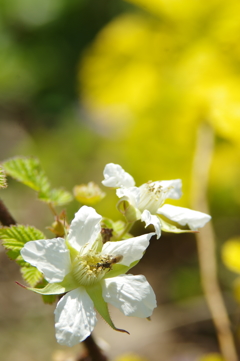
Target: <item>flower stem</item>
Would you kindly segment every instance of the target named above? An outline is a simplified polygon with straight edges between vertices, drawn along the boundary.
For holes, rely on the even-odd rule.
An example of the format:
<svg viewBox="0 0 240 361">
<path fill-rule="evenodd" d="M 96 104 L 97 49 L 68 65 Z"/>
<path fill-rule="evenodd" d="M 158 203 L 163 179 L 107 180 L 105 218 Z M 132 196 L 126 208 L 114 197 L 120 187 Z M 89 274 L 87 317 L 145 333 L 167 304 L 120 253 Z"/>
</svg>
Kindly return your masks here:
<svg viewBox="0 0 240 361">
<path fill-rule="evenodd" d="M 135 222 L 128 222 L 126 225 L 126 226 L 120 234 L 118 235 L 117 240 L 121 240 L 119 239 L 123 238 L 124 235 L 130 231 L 134 223 Z"/>
<path fill-rule="evenodd" d="M 216 330 L 221 352 L 225 360 L 230 361 L 237 361 L 238 359 L 228 316 L 218 281 L 217 274 L 217 266 L 215 250 L 215 236 L 211 221 L 205 225 L 205 227 L 196 235 L 197 239 L 197 242 L 201 279 L 203 289 L 212 317 Z M 192 176 L 192 207 L 202 212 L 209 213 L 207 198 L 207 194 L 209 171 L 214 150 L 214 134 L 212 128 L 207 124 L 203 124 L 200 126 L 197 141 L 197 145 L 195 153 Z"/>
<path fill-rule="evenodd" d="M 108 358 L 104 355 L 99 347 L 94 340 L 93 336 L 91 335 L 83 341 L 84 345 L 87 350 L 87 355 L 86 355 L 83 357 L 79 356 L 81 357 L 76 361 L 108 361 Z"/>
</svg>

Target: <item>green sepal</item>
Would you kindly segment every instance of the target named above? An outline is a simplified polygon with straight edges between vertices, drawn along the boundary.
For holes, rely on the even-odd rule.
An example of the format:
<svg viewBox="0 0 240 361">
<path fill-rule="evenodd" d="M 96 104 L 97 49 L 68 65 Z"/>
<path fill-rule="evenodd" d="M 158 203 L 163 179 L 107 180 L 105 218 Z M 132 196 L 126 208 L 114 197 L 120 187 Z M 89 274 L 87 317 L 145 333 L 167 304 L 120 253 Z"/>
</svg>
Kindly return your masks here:
<svg viewBox="0 0 240 361">
<path fill-rule="evenodd" d="M 177 233 L 198 233 L 198 231 L 191 230 L 187 229 L 181 229 L 165 221 L 161 218 L 160 217 L 161 226 L 161 230 L 166 232 Z"/>
<path fill-rule="evenodd" d="M 59 283 L 49 283 L 43 288 L 34 288 L 26 287 L 27 289 L 39 294 L 44 295 L 56 295 L 65 293 L 70 291 L 79 287 L 79 286 L 73 278 L 71 273 L 67 274 L 69 275 L 66 275 L 63 281 Z"/>
<path fill-rule="evenodd" d="M 137 209 L 126 200 L 123 197 L 117 204 L 117 208 L 121 214 L 122 213 L 125 216 L 126 220 L 130 223 L 132 223 L 140 219 L 141 218 L 141 214 L 139 210 Z"/>
<path fill-rule="evenodd" d="M 124 232 L 126 228 L 127 224 L 121 220 L 119 220 L 115 222 L 110 219 L 106 218 L 103 218 L 101 224 L 102 227 L 105 227 L 113 230 L 111 239 L 109 240 L 113 242 L 118 241 L 121 237 L 121 240 L 130 238 L 133 236 L 129 233 L 126 233 Z"/>
<path fill-rule="evenodd" d="M 137 264 L 141 260 L 138 260 L 131 263 L 130 266 L 120 265 L 122 264 L 117 264 L 113 265 L 111 270 L 106 274 L 105 278 L 110 278 L 118 276 L 126 273 Z"/>
<path fill-rule="evenodd" d="M 129 332 L 125 330 L 116 328 L 112 321 L 111 317 L 110 316 L 107 303 L 104 300 L 102 294 L 102 287 L 100 283 L 98 283 L 90 287 L 87 287 L 86 290 L 88 294 L 92 300 L 94 304 L 94 306 L 98 312 L 102 317 L 109 325 L 112 328 L 117 331 L 127 333 L 129 334 Z"/>
</svg>

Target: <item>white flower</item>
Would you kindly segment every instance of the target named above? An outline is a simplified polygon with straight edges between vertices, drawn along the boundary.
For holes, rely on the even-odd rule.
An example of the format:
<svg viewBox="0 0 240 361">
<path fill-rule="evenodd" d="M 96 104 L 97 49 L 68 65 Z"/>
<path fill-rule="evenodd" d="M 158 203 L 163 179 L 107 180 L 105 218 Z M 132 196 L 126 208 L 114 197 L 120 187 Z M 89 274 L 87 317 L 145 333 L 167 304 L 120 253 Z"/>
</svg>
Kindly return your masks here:
<svg viewBox="0 0 240 361">
<path fill-rule="evenodd" d="M 183 226 L 187 225 L 192 230 L 196 230 L 199 228 L 204 226 L 211 218 L 210 216 L 204 213 L 181 207 L 172 206 L 164 203 L 167 198 L 174 199 L 179 199 L 182 194 L 182 183 L 180 179 L 165 181 L 148 182 L 136 188 L 134 179 L 118 165 L 113 163 L 106 164 L 103 174 L 105 179 L 102 182 L 104 186 L 117 188 L 116 193 L 120 199 L 120 203 L 126 201 L 133 207 L 135 211 L 136 219 L 141 219 L 147 226 L 151 224 L 154 226 L 156 233 L 158 239 L 161 234 L 161 229 L 165 231 L 177 233 L 186 232 L 186 230 L 182 230 L 168 223 L 158 216 L 162 216 L 161 215 Z"/>
<path fill-rule="evenodd" d="M 102 217 L 91 207 L 83 206 L 76 214 L 70 226 L 70 230 L 66 239 L 59 238 L 31 241 L 25 244 L 21 252 L 23 259 L 39 269 L 44 275 L 49 284 L 43 289 L 30 289 L 41 294 L 65 294 L 58 303 L 55 310 L 55 325 L 57 341 L 63 345 L 72 346 L 82 341 L 90 335 L 97 321 L 95 308 L 109 324 L 114 330 L 124 331 L 116 328 L 112 322 L 108 311 L 107 302 L 119 308 L 126 316 L 149 317 L 156 306 L 155 294 L 144 276 L 124 275 L 142 256 L 149 244 L 150 239 L 153 233 L 117 242 L 107 242 L 103 244 L 100 234 L 101 228 L 100 224 Z"/>
</svg>

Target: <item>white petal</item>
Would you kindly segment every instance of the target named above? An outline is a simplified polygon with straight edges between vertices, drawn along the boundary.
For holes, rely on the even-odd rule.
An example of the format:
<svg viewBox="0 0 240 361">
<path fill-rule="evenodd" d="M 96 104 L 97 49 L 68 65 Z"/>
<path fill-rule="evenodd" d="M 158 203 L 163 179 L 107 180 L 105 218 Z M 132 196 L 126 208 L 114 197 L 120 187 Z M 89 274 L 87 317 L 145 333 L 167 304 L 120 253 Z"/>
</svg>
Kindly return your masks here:
<svg viewBox="0 0 240 361">
<path fill-rule="evenodd" d="M 130 187 L 128 188 L 120 188 L 116 190 L 116 193 L 119 198 L 123 198 L 129 201 L 129 203 L 135 207 L 137 207 L 138 204 L 140 200 L 141 191 L 140 190 L 138 187 Z"/>
<path fill-rule="evenodd" d="M 65 244 L 65 240 L 61 238 L 53 238 L 55 239 L 43 240 L 39 240 L 27 242 L 21 251 L 21 255 L 25 261 L 38 268 L 44 275 L 47 281 L 51 283 L 61 282 L 64 278 L 70 271 L 71 267 L 71 263 L 69 251 Z"/>
<path fill-rule="evenodd" d="M 95 241 L 101 229 L 100 224 L 102 218 L 92 207 L 84 206 L 79 209 L 79 210 L 75 215 L 75 217 L 71 223 L 70 228 L 68 239 L 69 243 L 73 247 L 78 251 L 80 251 L 81 247 L 88 243 L 90 244 Z"/>
<path fill-rule="evenodd" d="M 121 166 L 117 164 L 111 163 L 110 163 L 105 166 L 103 174 L 105 179 L 102 182 L 103 185 L 109 187 L 117 188 L 122 186 L 125 187 L 131 187 L 135 185 L 135 182 L 133 178 L 129 173 L 125 172 Z"/>
<path fill-rule="evenodd" d="M 103 245 L 102 254 L 107 254 L 115 256 L 119 255 L 123 256 L 122 260 L 118 263 L 120 264 L 128 266 L 133 262 L 138 260 L 142 258 L 143 254 L 147 247 L 148 247 L 150 238 L 154 235 L 156 234 L 154 233 L 148 233 L 150 234 L 145 234 L 134 238 L 130 238 L 122 241 L 114 242 L 107 242 Z"/>
<path fill-rule="evenodd" d="M 85 339 L 90 335 L 94 328 L 97 322 L 96 315 L 94 308 L 93 302 L 87 293 L 84 288 L 80 287 L 64 295 L 58 303 L 54 313 L 55 313 L 55 322 L 56 338 L 58 343 L 62 345 L 66 345 L 71 347 L 77 344 Z"/>
<path fill-rule="evenodd" d="M 141 217 L 141 221 L 142 221 L 146 223 L 146 227 L 151 224 L 154 226 L 156 232 L 157 238 L 158 239 L 160 238 L 161 234 L 161 224 L 159 219 L 156 215 L 152 215 L 148 210 L 144 210 Z"/>
<path fill-rule="evenodd" d="M 169 198 L 172 199 L 179 199 L 182 195 L 182 183 L 181 179 L 176 179 L 174 180 L 168 180 L 156 182 L 154 183 L 158 183 L 162 188 L 163 186 L 163 191 L 166 192 L 166 195 L 165 199 Z"/>
<path fill-rule="evenodd" d="M 130 275 L 123 275 L 120 276 L 103 280 L 103 297 L 105 301 L 113 305 L 118 308 L 127 316 L 134 316 L 144 318 L 151 316 L 153 310 L 156 306 L 156 298 L 154 292 L 152 288 L 144 276 L 140 275 L 136 276 Z"/>
<path fill-rule="evenodd" d="M 186 208 L 169 205 L 165 204 L 157 211 L 157 213 L 162 215 L 173 221 L 178 223 L 181 225 L 187 225 L 191 228 L 189 229 L 195 230 L 204 226 L 211 218 L 209 215 L 201 212 L 191 210 Z"/>
</svg>

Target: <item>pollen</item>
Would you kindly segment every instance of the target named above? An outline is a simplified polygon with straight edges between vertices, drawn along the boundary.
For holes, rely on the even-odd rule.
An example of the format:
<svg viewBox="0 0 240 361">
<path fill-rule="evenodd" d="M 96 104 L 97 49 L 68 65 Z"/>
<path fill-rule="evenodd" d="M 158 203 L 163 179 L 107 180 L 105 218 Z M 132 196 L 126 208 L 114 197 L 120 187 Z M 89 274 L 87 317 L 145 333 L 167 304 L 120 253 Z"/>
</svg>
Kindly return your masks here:
<svg viewBox="0 0 240 361">
<path fill-rule="evenodd" d="M 92 251 L 88 254 L 83 255 L 79 254 L 74 260 L 72 264 L 72 270 L 73 276 L 78 283 L 83 286 L 89 286 L 99 282 L 112 267 L 111 264 L 111 255 L 103 255 Z"/>
</svg>

